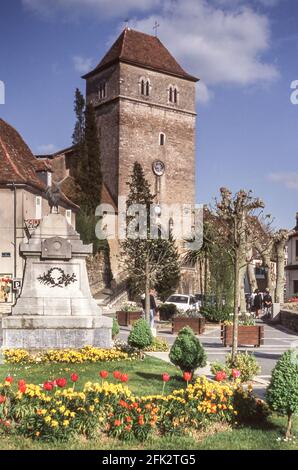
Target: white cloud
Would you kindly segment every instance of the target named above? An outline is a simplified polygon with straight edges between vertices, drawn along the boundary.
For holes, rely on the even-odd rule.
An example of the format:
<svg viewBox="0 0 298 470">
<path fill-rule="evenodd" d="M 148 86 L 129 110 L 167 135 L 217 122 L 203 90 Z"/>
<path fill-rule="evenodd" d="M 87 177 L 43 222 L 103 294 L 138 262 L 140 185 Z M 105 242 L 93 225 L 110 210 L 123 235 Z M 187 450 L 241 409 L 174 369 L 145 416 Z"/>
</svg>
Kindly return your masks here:
<svg viewBox="0 0 298 470">
<path fill-rule="evenodd" d="M 53 144 L 42 144 L 38 146 L 37 147 L 37 152 L 43 154 L 50 154 L 55 152 L 56 150 L 56 146 Z"/>
<path fill-rule="evenodd" d="M 269 174 L 269 180 L 276 183 L 280 183 L 284 186 L 289 189 L 298 190 L 298 172 L 279 172 L 281 173 L 276 172 L 278 173 L 273 173 Z"/>
<path fill-rule="evenodd" d="M 75 56 L 72 58 L 75 70 L 79 72 L 80 73 L 84 74 L 90 71 L 92 67 L 93 61 L 93 59 L 91 58 L 85 58 L 81 56 Z"/>
<path fill-rule="evenodd" d="M 153 34 L 153 26 L 155 21 L 159 21 L 160 27 L 158 33 L 161 39 L 177 59 L 190 74 L 197 75 L 201 80 L 198 87 L 198 97 L 201 102 L 208 102 L 213 95 L 216 86 L 226 84 L 246 87 L 260 83 L 269 83 L 278 78 L 279 73 L 275 65 L 263 57 L 270 50 L 271 33 L 269 20 L 266 15 L 259 12 L 254 6 L 264 4 L 271 6 L 281 0 L 255 0 L 254 2 L 245 0 L 108 0 L 22 0 L 24 6 L 44 16 L 59 14 L 59 18 L 77 19 L 88 14 L 100 21 L 113 17 L 121 18 L 122 22 L 125 18 L 125 14 L 134 15 L 136 19 L 130 21 L 131 27 Z M 74 63 L 77 70 L 82 73 L 90 69 L 91 59 L 87 59 L 77 56 Z"/>
<path fill-rule="evenodd" d="M 131 12 L 146 12 L 153 8 L 161 3 L 161 0 L 22 0 L 22 3 L 25 8 L 43 17 L 48 18 L 53 16 L 57 13 L 68 20 L 75 20 L 84 16 L 96 16 L 96 18 L 103 21 L 108 17 L 120 17 Z"/>
<path fill-rule="evenodd" d="M 144 19 L 135 21 L 136 28 L 152 34 L 152 26 L 156 20 L 160 23 L 159 37 L 183 66 L 191 73 L 200 77 L 203 83 L 203 97 L 207 100 L 210 95 L 209 88 L 221 84 L 231 84 L 243 86 L 247 86 L 262 82 L 269 82 L 277 78 L 279 74 L 275 66 L 262 58 L 262 54 L 268 51 L 270 47 L 270 25 L 267 17 L 249 8 L 240 6 L 232 10 L 222 8 L 204 0 L 188 0 L 178 1 L 174 4 L 169 0 L 165 0 L 160 15 L 151 15 Z"/>
</svg>

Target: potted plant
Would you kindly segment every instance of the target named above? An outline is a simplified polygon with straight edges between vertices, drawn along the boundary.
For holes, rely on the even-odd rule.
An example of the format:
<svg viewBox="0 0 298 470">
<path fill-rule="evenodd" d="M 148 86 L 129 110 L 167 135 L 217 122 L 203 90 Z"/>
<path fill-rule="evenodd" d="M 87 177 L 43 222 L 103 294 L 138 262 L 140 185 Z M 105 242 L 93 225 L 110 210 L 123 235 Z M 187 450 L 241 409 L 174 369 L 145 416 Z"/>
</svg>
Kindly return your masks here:
<svg viewBox="0 0 298 470">
<path fill-rule="evenodd" d="M 172 319 L 172 333 L 178 333 L 183 328 L 187 326 L 191 328 L 196 334 L 200 334 L 204 333 L 205 329 L 205 320 L 203 316 L 199 312 L 195 310 L 179 311 L 179 309 Z"/>
<path fill-rule="evenodd" d="M 121 306 L 121 310 L 117 311 L 116 313 L 116 317 L 119 325 L 122 326 L 130 326 L 135 322 L 141 318 L 142 318 L 143 314 L 142 310 L 136 303 L 132 302 L 128 302 Z"/>
<path fill-rule="evenodd" d="M 245 315 L 239 320 L 238 333 L 238 346 L 251 346 L 258 347 L 264 344 L 264 325 L 256 325 L 254 318 Z M 221 337 L 224 346 L 232 346 L 233 340 L 233 321 L 226 321 L 221 324 Z"/>
</svg>

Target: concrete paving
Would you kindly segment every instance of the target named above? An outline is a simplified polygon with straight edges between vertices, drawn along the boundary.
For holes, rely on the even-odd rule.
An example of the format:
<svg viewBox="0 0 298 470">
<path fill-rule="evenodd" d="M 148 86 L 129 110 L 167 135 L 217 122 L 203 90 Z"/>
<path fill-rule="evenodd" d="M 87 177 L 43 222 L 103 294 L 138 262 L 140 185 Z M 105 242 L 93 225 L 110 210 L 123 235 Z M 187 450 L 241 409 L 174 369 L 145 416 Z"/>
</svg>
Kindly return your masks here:
<svg viewBox="0 0 298 470">
<path fill-rule="evenodd" d="M 239 348 L 240 351 L 249 351 L 256 357 L 261 367 L 261 371 L 258 377 L 266 383 L 270 380 L 271 373 L 277 361 L 284 352 L 294 346 L 298 347 L 298 333 L 287 330 L 279 325 L 272 325 L 264 324 L 264 345 L 258 348 L 251 347 Z M 199 338 L 206 352 L 209 363 L 217 361 L 224 362 L 227 354 L 231 351 L 231 347 L 223 347 L 220 337 L 220 325 L 207 325 L 205 333 L 199 336 Z M 171 334 L 169 326 L 161 322 L 157 324 L 158 336 L 165 338 L 171 346 L 175 340 L 176 335 Z M 120 334 L 120 339 L 127 340 L 130 329 L 122 327 Z M 164 355 L 168 353 L 160 353 Z"/>
</svg>

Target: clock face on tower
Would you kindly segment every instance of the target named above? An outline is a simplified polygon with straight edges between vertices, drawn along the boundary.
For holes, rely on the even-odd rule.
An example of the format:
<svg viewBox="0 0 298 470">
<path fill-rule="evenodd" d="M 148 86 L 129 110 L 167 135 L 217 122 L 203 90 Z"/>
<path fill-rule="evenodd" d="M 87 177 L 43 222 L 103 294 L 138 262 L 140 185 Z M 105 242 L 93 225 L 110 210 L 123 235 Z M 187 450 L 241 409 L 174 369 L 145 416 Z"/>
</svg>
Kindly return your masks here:
<svg viewBox="0 0 298 470">
<path fill-rule="evenodd" d="M 157 161 L 154 161 L 152 166 L 154 174 L 157 176 L 162 176 L 164 174 L 165 170 L 165 166 L 163 162 L 159 160 L 155 160 Z"/>
</svg>

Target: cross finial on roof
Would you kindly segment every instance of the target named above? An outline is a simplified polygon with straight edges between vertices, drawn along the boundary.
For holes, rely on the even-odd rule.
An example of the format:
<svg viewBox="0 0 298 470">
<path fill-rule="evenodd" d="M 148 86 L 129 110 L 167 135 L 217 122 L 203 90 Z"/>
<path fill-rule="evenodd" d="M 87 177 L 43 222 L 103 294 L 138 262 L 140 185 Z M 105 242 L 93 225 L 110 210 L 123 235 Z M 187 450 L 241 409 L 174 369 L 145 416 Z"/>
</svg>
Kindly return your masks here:
<svg viewBox="0 0 298 470">
<path fill-rule="evenodd" d="M 160 25 L 156 20 L 153 28 L 155 31 L 155 35 L 157 38 L 157 33 L 158 29 L 160 26 Z"/>
</svg>

